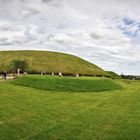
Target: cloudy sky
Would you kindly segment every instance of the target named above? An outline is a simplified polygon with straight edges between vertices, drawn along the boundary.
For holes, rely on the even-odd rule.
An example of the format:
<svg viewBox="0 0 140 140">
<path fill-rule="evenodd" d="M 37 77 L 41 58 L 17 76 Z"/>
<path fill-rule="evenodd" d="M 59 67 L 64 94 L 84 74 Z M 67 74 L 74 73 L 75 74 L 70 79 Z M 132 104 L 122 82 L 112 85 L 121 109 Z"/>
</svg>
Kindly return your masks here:
<svg viewBox="0 0 140 140">
<path fill-rule="evenodd" d="M 46 50 L 64 52 L 73 54 L 81 57 L 87 60 L 96 64 L 106 70 L 112 70 L 120 74 L 122 72 L 125 74 L 140 74 L 140 0 L 0 0 L 0 50 L 23 50 L 27 49 L 34 50 Z"/>
</svg>

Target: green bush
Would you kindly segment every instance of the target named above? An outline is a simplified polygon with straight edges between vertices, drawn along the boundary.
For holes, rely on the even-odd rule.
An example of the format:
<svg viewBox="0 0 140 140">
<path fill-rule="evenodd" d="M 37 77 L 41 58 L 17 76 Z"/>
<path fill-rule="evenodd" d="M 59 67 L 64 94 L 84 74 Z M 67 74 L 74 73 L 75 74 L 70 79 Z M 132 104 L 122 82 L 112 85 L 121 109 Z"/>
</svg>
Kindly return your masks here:
<svg viewBox="0 0 140 140">
<path fill-rule="evenodd" d="M 13 72 L 17 72 L 17 69 L 20 69 L 21 72 L 24 72 L 28 70 L 28 63 L 24 60 L 20 60 L 16 59 L 18 60 L 12 60 L 10 64 L 10 71 Z"/>
</svg>

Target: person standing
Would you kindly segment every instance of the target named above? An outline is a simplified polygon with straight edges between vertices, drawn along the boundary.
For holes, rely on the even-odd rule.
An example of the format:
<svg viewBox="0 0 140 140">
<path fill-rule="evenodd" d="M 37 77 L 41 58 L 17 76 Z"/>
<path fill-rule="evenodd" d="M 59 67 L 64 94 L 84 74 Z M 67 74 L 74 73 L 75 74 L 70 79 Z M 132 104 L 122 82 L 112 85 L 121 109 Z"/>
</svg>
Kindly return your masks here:
<svg viewBox="0 0 140 140">
<path fill-rule="evenodd" d="M 58 75 L 60 76 L 58 77 L 62 77 L 62 72 L 60 71 Z"/>
<path fill-rule="evenodd" d="M 5 81 L 7 77 L 7 72 L 5 71 L 4 70 L 3 77 Z"/>
</svg>

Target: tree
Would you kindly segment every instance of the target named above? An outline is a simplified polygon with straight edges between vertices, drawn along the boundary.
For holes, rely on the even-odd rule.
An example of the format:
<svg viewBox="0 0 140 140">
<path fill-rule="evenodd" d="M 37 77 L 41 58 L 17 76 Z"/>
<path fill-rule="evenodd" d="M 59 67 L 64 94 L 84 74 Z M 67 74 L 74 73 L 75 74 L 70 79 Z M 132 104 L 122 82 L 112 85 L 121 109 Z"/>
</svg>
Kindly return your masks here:
<svg viewBox="0 0 140 140">
<path fill-rule="evenodd" d="M 24 60 L 12 60 L 10 64 L 10 67 L 11 71 L 15 73 L 15 71 L 16 73 L 19 68 L 21 72 L 27 71 L 28 69 L 28 63 Z"/>
</svg>

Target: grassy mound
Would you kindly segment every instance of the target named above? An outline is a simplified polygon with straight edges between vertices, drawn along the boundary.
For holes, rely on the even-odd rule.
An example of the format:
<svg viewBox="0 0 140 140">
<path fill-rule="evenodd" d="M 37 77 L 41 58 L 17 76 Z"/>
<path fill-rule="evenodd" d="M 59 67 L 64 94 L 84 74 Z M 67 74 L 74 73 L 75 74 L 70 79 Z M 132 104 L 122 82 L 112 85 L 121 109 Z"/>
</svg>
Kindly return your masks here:
<svg viewBox="0 0 140 140">
<path fill-rule="evenodd" d="M 109 74 L 102 69 L 95 65 L 87 61 L 75 56 L 67 54 L 54 52 L 42 51 L 0 51 L 0 72 L 2 72 L 5 70 L 10 71 L 10 64 L 12 60 L 24 60 L 28 63 L 29 69 L 28 67 L 28 72 L 35 73 L 39 73 L 43 71 L 45 71 L 49 73 L 53 73 L 51 72 L 57 73 L 61 71 L 66 74 L 74 74 L 76 73 L 90 75 L 101 75 L 108 76 Z"/>
<path fill-rule="evenodd" d="M 121 79 L 121 76 L 116 73 L 112 71 L 107 71 L 113 79 Z"/>
<path fill-rule="evenodd" d="M 113 80 L 105 78 L 96 78 L 82 77 L 78 78 L 66 77 L 46 76 L 41 76 L 37 75 L 39 76 L 26 76 L 19 78 L 12 83 L 16 84 L 31 87 L 46 90 L 60 91 L 64 91 L 83 92 L 87 92 L 102 91 L 111 90 L 120 89 L 121 87 L 121 86 L 113 81 Z"/>
</svg>

